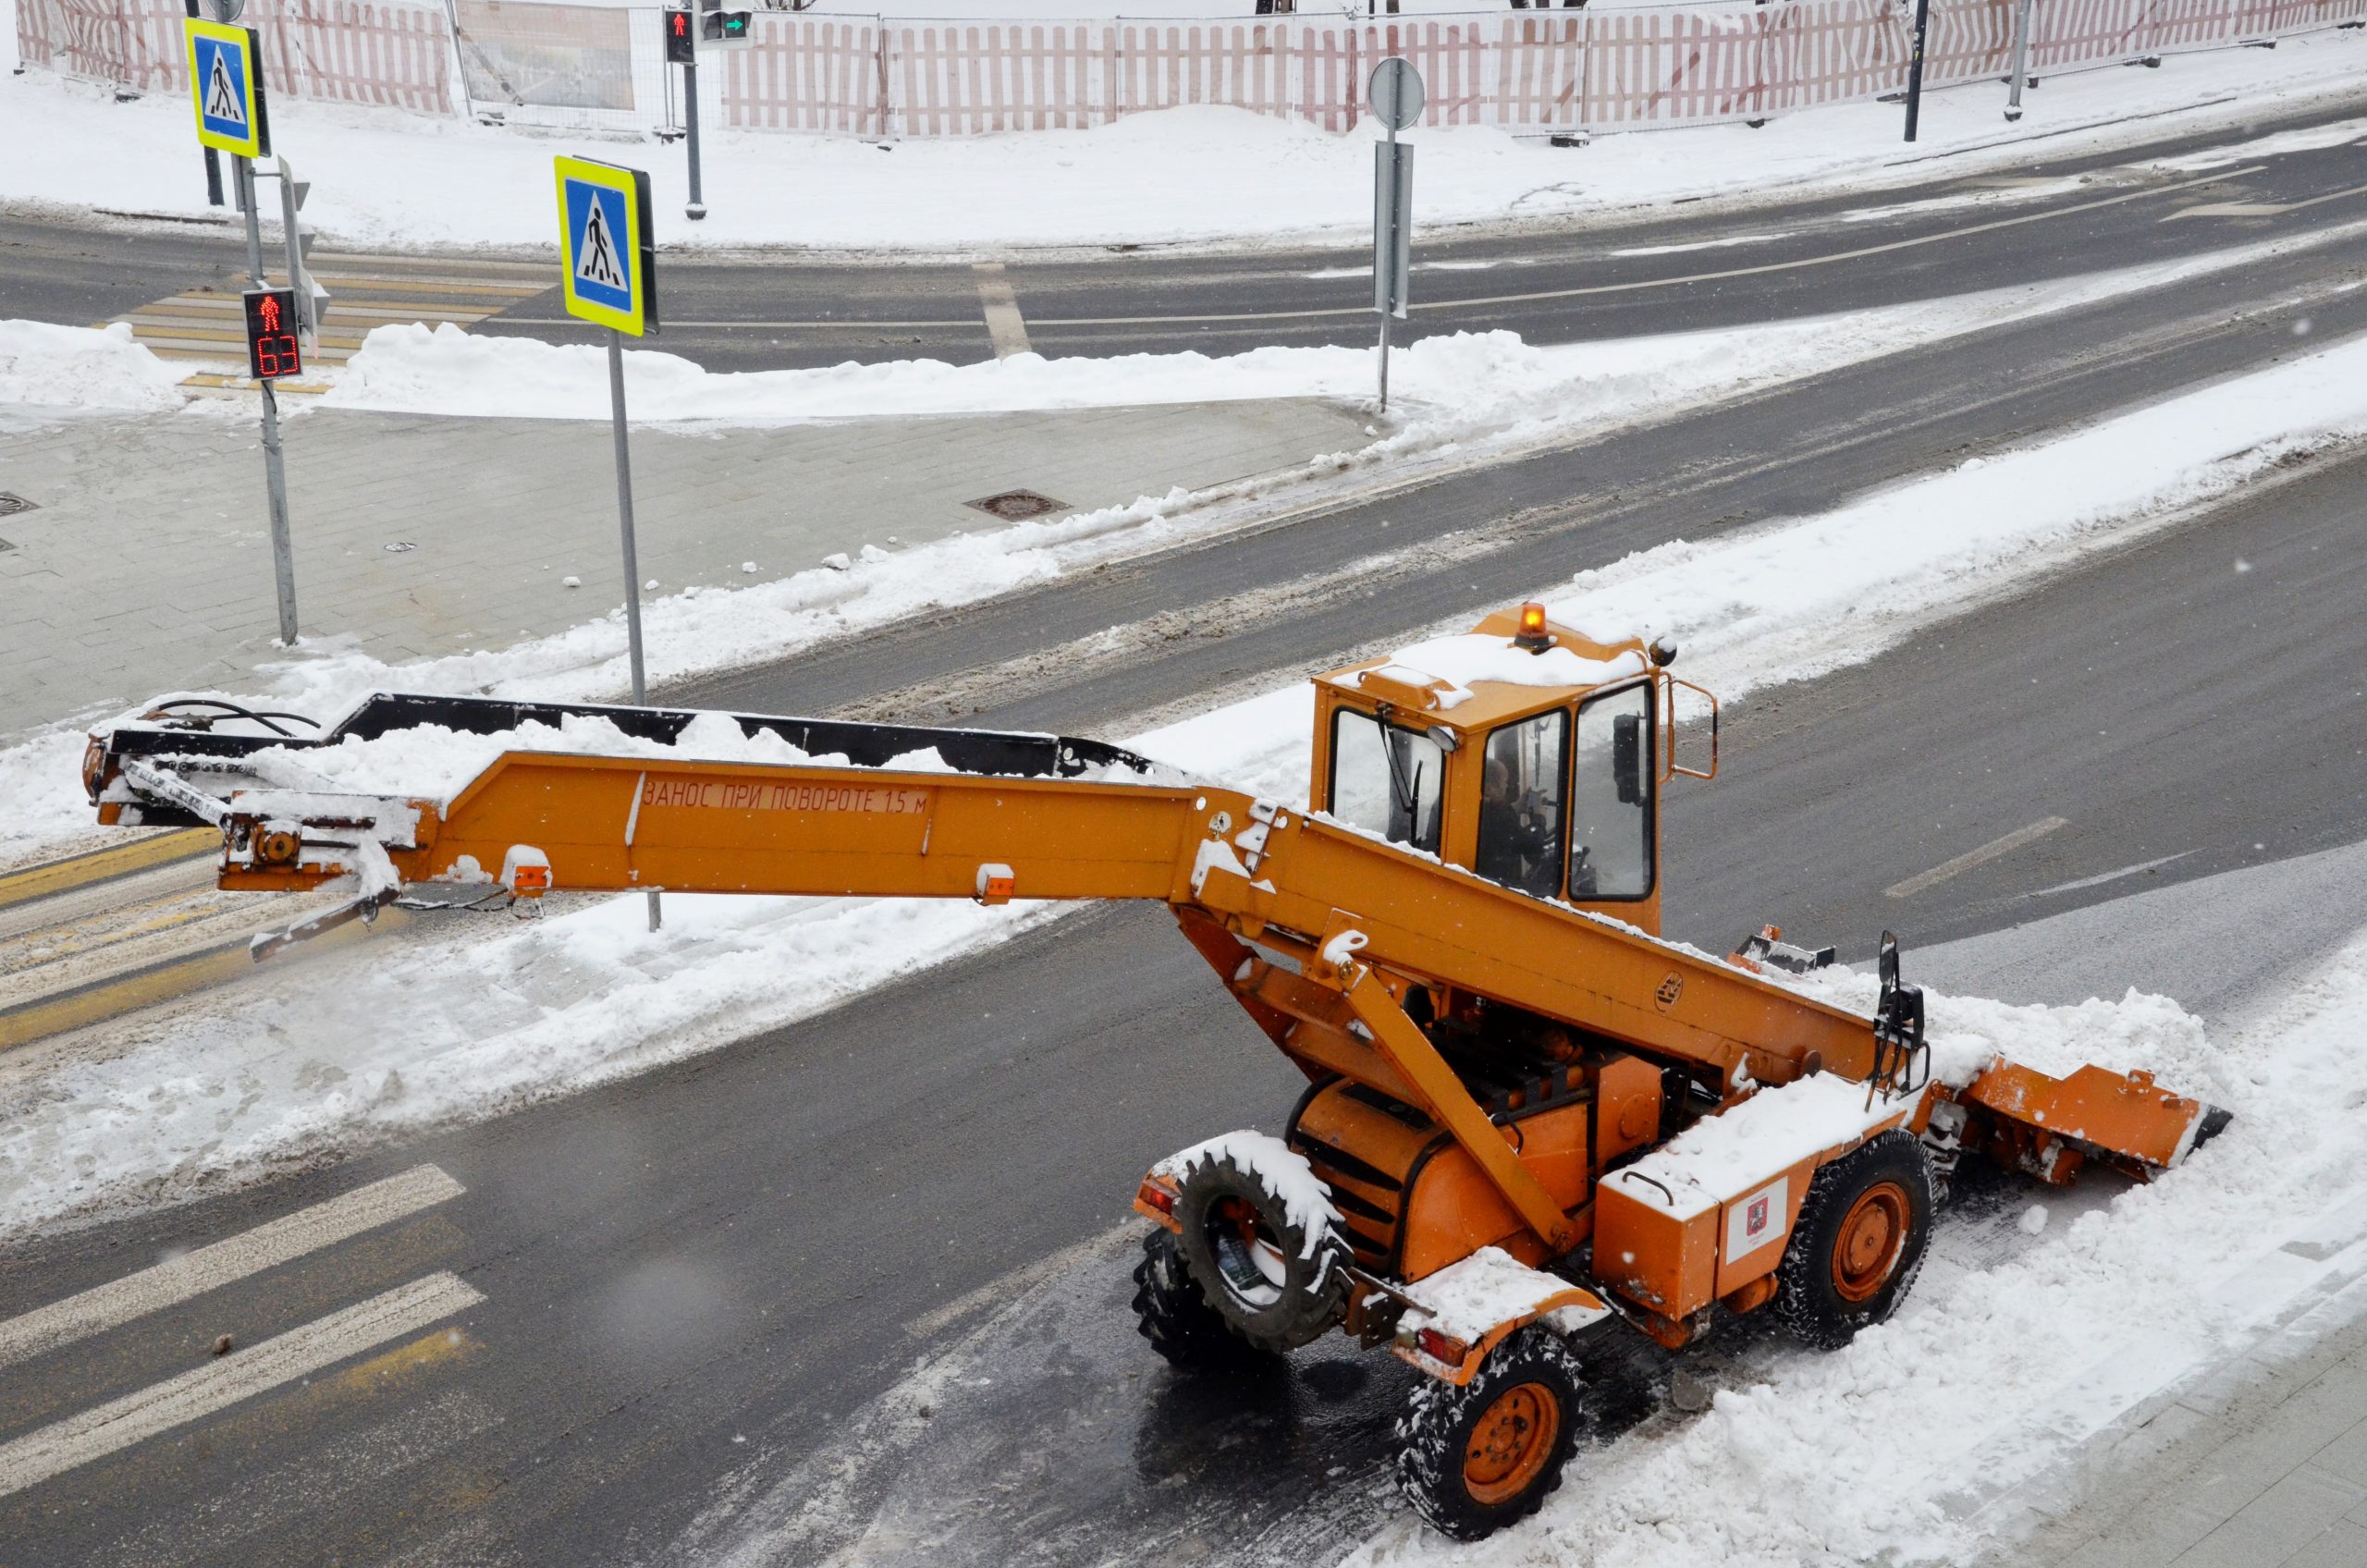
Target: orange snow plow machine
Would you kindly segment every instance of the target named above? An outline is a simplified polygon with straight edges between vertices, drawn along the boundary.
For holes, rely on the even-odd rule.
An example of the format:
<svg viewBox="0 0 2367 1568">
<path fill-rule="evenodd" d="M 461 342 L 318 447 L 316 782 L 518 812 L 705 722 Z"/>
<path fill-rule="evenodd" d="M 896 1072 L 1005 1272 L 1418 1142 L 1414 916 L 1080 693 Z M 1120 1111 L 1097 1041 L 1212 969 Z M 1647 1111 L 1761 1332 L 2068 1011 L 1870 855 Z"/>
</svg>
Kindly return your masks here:
<svg viewBox="0 0 2367 1568">
<path fill-rule="evenodd" d="M 1729 1312 L 1770 1311 L 1812 1346 L 1837 1347 L 1894 1312 L 1920 1267 L 1938 1189 L 1968 1151 L 2056 1184 L 2098 1163 L 2141 1182 L 2177 1166 L 2226 1115 L 2137 1074 L 2089 1065 L 2061 1079 L 1999 1060 L 1962 1083 L 1933 1078 L 1919 989 L 1901 983 L 1896 945 L 1885 933 L 1871 1014 L 1821 1000 L 1795 974 L 1831 962 L 1764 931 L 1723 959 L 1661 938 L 1659 801 L 1665 787 L 1717 773 L 1715 699 L 1670 673 L 1674 646 L 1585 639 L 1528 605 L 1401 656 L 1318 676 L 1307 806 L 1202 784 L 1113 746 L 1066 738 L 633 708 L 380 694 L 324 733 L 284 733 L 287 718 L 180 699 L 92 736 L 84 779 L 104 823 L 218 826 L 225 889 L 306 889 L 356 877 L 361 898 L 280 941 L 392 903 L 532 909 L 550 891 L 629 889 L 975 899 L 1160 900 L 1248 1017 L 1308 1080 L 1277 1135 L 1244 1130 L 1176 1153 L 1152 1166 L 1134 1201 L 1149 1220 L 1134 1302 L 1145 1337 L 1179 1368 L 1244 1370 L 1339 1328 L 1420 1369 L 1398 1469 L 1413 1506 L 1449 1535 L 1475 1538 L 1534 1509 L 1558 1480 L 1579 1428 L 1576 1337 L 1622 1322 L 1675 1350 Z M 432 728 L 504 737 L 516 745 L 441 795 L 336 793 L 306 772 L 307 751 Z M 1680 751 L 1672 715 L 1681 690 L 1708 714 Z"/>
</svg>

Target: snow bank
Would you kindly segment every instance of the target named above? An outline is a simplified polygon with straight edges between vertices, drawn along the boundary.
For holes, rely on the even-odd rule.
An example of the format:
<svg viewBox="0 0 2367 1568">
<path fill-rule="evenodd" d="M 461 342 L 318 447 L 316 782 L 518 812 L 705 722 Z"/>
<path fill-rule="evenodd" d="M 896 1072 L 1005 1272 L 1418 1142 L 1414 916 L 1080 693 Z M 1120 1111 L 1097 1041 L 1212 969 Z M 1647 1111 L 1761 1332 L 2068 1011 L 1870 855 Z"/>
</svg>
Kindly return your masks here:
<svg viewBox="0 0 2367 1568">
<path fill-rule="evenodd" d="M 818 1011 L 910 969 L 1004 939 L 1043 911 L 834 900 L 674 900 L 664 932 L 644 932 L 637 900 L 619 900 L 520 930 L 466 916 L 442 933 L 289 972 L 270 998 L 204 998 L 119 1057 L 21 1081 L 0 1107 L 0 1231 L 137 1187 L 178 1189 L 219 1172 L 251 1170 L 374 1133 L 497 1109 L 683 1056 Z M 1732 700 L 1766 682 L 1868 656 L 1936 617 L 2157 523 L 2176 501 L 2235 485 L 2297 445 L 2367 429 L 2367 340 L 2224 383 L 2038 447 L 1955 470 L 1822 516 L 1650 552 L 1581 578 L 1554 608 L 1564 623 L 1674 630 L 1688 644 L 1684 670 Z M 2047 1072 L 2093 1059 L 2146 1070 L 2220 1104 L 2239 1100 L 2201 1029 L 2167 1002 L 2129 998 L 2036 1011 L 1968 1001 L 1931 1004 L 1936 1070 L 1962 1077 L 2001 1048 Z M 1294 801 L 1305 789 L 1312 697 L 1298 682 L 1128 740 L 1132 749 L 1255 793 Z M 490 655 L 428 666 L 428 689 L 470 690 L 508 674 L 511 695 L 565 687 L 581 667 L 537 648 L 547 667 Z M 1872 1007 L 1872 977 L 1827 973 L 1798 982 L 1861 1012 Z M 78 748 L 46 741 L 46 790 L 73 799 Z M 703 606 L 671 599 L 652 611 L 652 646 L 662 650 Z M 13 753 L 0 758 L 0 782 L 35 777 Z M 2010 506 L 1990 486 L 2027 462 Z M 377 1024 L 399 1010 L 407 1026 L 395 1037 Z M 827 600 L 804 610 L 820 620 L 843 612 Z M 914 582 L 897 591 L 920 603 L 932 585 Z M 761 588 L 731 598 L 779 604 Z"/>
<path fill-rule="evenodd" d="M 684 221 L 688 173 L 682 150 L 642 143 L 615 149 L 617 159 L 650 171 L 662 246 L 914 247 L 968 252 L 986 247 L 1224 240 L 1369 232 L 1372 123 L 1347 136 L 1237 109 L 1201 106 L 1137 115 L 1100 129 L 896 141 L 708 129 L 702 158 L 706 220 Z M 2047 78 L 2017 129 L 1999 125 L 2004 89 L 1988 81 L 1927 95 L 1918 147 L 1901 150 L 1897 106 L 1861 103 L 1785 116 L 1758 129 L 1737 125 L 1600 136 L 1586 149 L 1558 149 L 1483 127 L 1429 128 L 1409 133 L 1422 163 L 1415 209 L 1421 226 L 1533 218 L 1726 192 L 1877 187 L 1929 174 L 1905 159 L 1953 152 L 1966 175 L 2020 169 L 2037 135 L 2049 155 L 2069 155 L 2131 139 L 2248 119 L 2356 79 L 2367 54 L 2352 31 L 2282 40 L 2276 49 L 2169 57 L 2158 71 L 2103 70 Z M 290 99 L 274 104 L 273 132 L 315 183 L 307 212 L 337 246 L 553 245 L 549 157 L 588 140 Z M 76 157 L 18 157 L 0 165 L 0 199 L 207 215 L 184 102 L 168 92 L 117 104 L 105 88 L 34 72 L 0 79 L 0 139 L 16 147 L 75 147 Z M 1343 279 L 1343 303 L 1354 303 L 1357 286 Z"/>
<path fill-rule="evenodd" d="M 0 407 L 20 406 L 49 410 L 145 411 L 178 408 L 183 399 L 178 388 L 182 374 L 135 341 L 131 326 L 122 323 L 93 329 L 16 319 L 0 320 Z"/>
</svg>

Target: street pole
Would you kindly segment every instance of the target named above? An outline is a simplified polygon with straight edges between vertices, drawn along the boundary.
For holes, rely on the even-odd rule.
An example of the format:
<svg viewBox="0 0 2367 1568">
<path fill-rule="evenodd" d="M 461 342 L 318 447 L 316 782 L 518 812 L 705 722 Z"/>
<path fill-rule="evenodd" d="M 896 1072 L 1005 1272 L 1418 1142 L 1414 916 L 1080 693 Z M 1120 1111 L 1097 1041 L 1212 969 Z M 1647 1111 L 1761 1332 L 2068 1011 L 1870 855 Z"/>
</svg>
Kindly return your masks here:
<svg viewBox="0 0 2367 1568">
<path fill-rule="evenodd" d="M 2021 100 L 2026 81 L 2027 56 L 2032 0 L 2018 0 L 2013 38 L 2009 101 L 2004 116 L 2008 122 L 2017 121 L 2022 116 Z"/>
<path fill-rule="evenodd" d="M 1398 132 L 1415 122 L 1421 111 L 1426 94 L 1417 70 L 1404 58 L 1391 55 L 1378 63 L 1367 83 L 1367 105 L 1387 129 L 1387 141 L 1376 144 L 1374 239 L 1374 302 L 1379 323 L 1379 410 L 1387 411 L 1391 316 L 1404 317 L 1409 291 L 1410 209 L 1412 146 L 1399 144 Z"/>
<path fill-rule="evenodd" d="M 1906 110 L 1905 141 L 1912 144 L 1917 139 L 1929 18 L 1930 0 L 1917 0 Z"/>
<path fill-rule="evenodd" d="M 262 396 L 262 437 L 266 471 L 268 516 L 272 544 L 280 643 L 292 649 L 298 641 L 298 622 L 292 557 L 292 540 L 288 514 L 282 447 L 275 392 L 269 379 L 259 383 Z M 245 217 L 249 276 L 253 288 L 269 287 L 264 275 L 253 161 L 244 155 L 233 158 L 236 185 Z"/>
<path fill-rule="evenodd" d="M 686 216 L 693 220 L 702 220 L 707 214 L 702 193 L 697 74 L 697 67 L 694 59 L 684 64 L 686 140 L 688 161 L 689 202 L 685 209 Z"/>
<path fill-rule="evenodd" d="M 273 548 L 280 643 L 291 650 L 298 642 L 298 624 L 292 561 L 292 542 L 287 507 L 282 450 L 274 386 L 267 380 L 260 383 L 263 408 L 262 431 L 266 469 L 270 527 Z"/>
<path fill-rule="evenodd" d="M 225 194 L 217 151 L 211 146 L 202 146 L 202 152 L 207 184 L 209 205 L 219 208 L 225 204 Z M 186 15 L 193 19 L 202 17 L 200 0 L 185 0 Z"/>
<path fill-rule="evenodd" d="M 623 562 L 632 694 L 635 706 L 646 704 L 645 675 L 639 595 L 642 590 L 638 566 L 632 488 L 622 353 L 622 334 L 611 327 L 607 334 L 608 364 L 612 406 L 612 428 Z M 654 888 L 647 891 L 648 929 L 654 932 L 660 928 L 662 918 L 659 892 Z"/>
</svg>

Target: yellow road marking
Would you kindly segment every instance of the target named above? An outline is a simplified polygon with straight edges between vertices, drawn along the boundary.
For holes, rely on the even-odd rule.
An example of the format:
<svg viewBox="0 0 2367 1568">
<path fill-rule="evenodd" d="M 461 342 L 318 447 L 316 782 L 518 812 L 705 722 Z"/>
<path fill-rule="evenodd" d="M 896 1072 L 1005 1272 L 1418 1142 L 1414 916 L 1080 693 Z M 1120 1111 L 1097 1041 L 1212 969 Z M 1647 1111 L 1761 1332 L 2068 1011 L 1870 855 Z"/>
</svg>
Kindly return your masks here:
<svg viewBox="0 0 2367 1568">
<path fill-rule="evenodd" d="M 164 833 L 0 876 L 0 908 L 110 879 L 174 861 L 194 858 L 217 849 L 222 841 L 218 829 L 192 828 Z"/>
<path fill-rule="evenodd" d="M 254 973 L 259 967 L 249 955 L 250 940 L 242 937 L 93 982 L 62 993 L 0 1010 L 0 1051 L 117 1017 Z M 374 930 L 396 930 L 409 925 L 409 916 L 391 909 L 382 913 L 374 927 L 357 921 L 324 933 L 290 951 L 317 952 L 363 940 Z M 283 965 L 288 960 L 276 957 L 271 962 Z"/>
</svg>

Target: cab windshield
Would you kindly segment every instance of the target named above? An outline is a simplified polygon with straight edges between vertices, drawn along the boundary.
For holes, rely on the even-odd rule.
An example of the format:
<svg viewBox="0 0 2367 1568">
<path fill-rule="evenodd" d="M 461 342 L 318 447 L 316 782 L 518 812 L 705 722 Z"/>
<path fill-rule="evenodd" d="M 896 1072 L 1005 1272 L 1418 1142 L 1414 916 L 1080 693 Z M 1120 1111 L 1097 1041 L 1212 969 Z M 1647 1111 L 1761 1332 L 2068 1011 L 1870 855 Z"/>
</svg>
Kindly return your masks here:
<svg viewBox="0 0 2367 1568">
<path fill-rule="evenodd" d="M 1343 708 L 1335 713 L 1331 752 L 1331 778 L 1327 810 L 1337 819 L 1416 849 L 1436 853 L 1440 844 L 1444 754 L 1438 743 L 1425 734 L 1381 722 L 1367 715 Z"/>
</svg>

